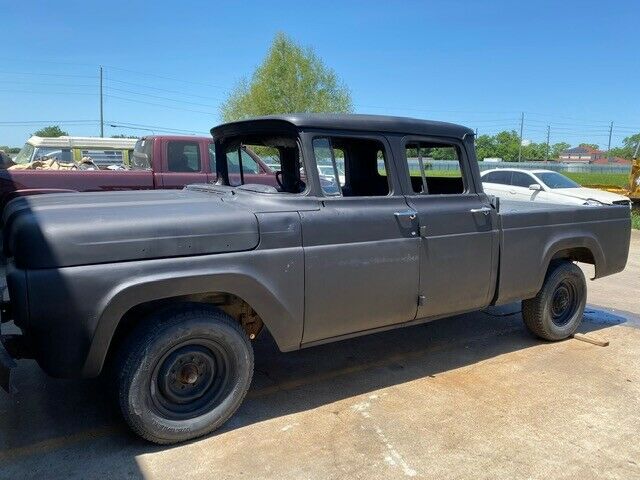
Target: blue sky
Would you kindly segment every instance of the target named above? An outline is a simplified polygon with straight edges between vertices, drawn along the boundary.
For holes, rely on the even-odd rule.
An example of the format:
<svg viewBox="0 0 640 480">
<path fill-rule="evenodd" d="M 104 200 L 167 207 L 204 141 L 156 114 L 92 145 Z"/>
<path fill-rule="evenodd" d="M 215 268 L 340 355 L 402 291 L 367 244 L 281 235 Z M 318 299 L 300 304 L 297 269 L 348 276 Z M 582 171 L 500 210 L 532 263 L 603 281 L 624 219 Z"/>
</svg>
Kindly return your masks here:
<svg viewBox="0 0 640 480">
<path fill-rule="evenodd" d="M 543 142 L 550 123 L 552 143 L 563 140 L 573 144 L 586 140 L 606 147 L 609 121 L 614 121 L 613 145 L 619 144 L 624 136 L 640 131 L 640 4 L 637 0 L 587 1 L 373 1 L 313 2 L 289 1 L 199 2 L 73 1 L 41 2 L 0 0 L 3 34 L 0 43 L 0 144 L 19 145 L 40 125 L 15 123 L 54 120 L 75 135 L 98 135 L 98 65 L 105 65 L 105 135 L 120 133 L 145 134 L 148 130 L 112 128 L 110 124 L 143 126 L 149 130 L 205 133 L 219 121 L 219 104 L 241 77 L 250 76 L 265 54 L 276 31 L 283 31 L 305 46 L 311 46 L 351 89 L 356 112 L 402 115 L 457 122 L 478 129 L 480 134 L 519 128 L 520 111 L 525 113 L 524 138 Z"/>
</svg>

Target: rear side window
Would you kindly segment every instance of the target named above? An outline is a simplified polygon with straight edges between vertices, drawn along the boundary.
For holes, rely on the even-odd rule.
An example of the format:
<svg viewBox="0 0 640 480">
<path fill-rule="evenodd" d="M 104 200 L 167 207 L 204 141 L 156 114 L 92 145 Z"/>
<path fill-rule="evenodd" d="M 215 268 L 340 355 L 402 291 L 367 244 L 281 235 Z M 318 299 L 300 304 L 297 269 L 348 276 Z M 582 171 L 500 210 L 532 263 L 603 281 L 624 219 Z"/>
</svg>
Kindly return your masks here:
<svg viewBox="0 0 640 480">
<path fill-rule="evenodd" d="M 387 160 L 382 142 L 372 139 L 336 137 L 322 137 L 313 139 L 313 148 L 319 175 L 321 188 L 326 196 L 360 197 L 365 196 L 388 196 L 390 192 L 389 180 L 387 174 Z"/>
<path fill-rule="evenodd" d="M 418 194 L 461 194 L 465 191 L 463 175 L 461 167 L 461 153 L 459 148 L 455 145 L 445 143 L 429 142 L 408 142 L 405 148 L 406 159 L 413 191 Z"/>
<path fill-rule="evenodd" d="M 532 177 L 527 174 L 520 172 L 513 172 L 511 183 L 514 186 L 528 188 L 532 183 L 537 183 Z"/>
<path fill-rule="evenodd" d="M 511 179 L 511 171 L 495 171 L 487 174 L 482 177 L 483 182 L 499 184 L 506 185 L 510 185 Z"/>
<path fill-rule="evenodd" d="M 192 173 L 201 171 L 201 163 L 199 145 L 197 142 L 185 141 L 169 141 L 167 148 L 167 167 L 169 172 Z"/>
</svg>

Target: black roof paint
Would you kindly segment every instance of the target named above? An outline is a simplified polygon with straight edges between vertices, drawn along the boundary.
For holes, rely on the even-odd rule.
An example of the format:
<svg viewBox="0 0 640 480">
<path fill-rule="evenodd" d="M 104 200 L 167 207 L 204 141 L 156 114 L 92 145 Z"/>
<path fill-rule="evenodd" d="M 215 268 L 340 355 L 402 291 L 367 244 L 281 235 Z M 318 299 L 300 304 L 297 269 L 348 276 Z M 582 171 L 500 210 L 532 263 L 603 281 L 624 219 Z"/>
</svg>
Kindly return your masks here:
<svg viewBox="0 0 640 480">
<path fill-rule="evenodd" d="M 247 130 L 258 128 L 262 125 L 284 123 L 299 129 L 332 129 L 346 131 L 363 131 L 393 133 L 399 133 L 409 135 L 425 135 L 442 136 L 462 139 L 466 135 L 473 135 L 473 130 L 460 125 L 444 122 L 392 116 L 356 114 L 327 114 L 297 113 L 256 117 L 220 125 L 211 129 L 211 133 L 215 139 L 226 136 L 237 134 Z"/>
</svg>

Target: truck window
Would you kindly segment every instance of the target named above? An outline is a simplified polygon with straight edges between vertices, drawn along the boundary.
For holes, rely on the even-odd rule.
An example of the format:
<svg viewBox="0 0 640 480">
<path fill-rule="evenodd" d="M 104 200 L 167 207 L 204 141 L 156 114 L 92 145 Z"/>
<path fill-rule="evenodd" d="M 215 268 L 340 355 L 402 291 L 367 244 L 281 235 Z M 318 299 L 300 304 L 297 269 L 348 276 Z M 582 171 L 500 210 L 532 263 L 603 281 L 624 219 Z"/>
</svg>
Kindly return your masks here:
<svg viewBox="0 0 640 480">
<path fill-rule="evenodd" d="M 208 148 L 208 153 L 210 169 L 210 172 L 215 173 L 216 171 L 215 150 L 215 144 L 213 143 L 209 143 Z"/>
<path fill-rule="evenodd" d="M 306 179 L 297 139 L 286 135 L 281 136 L 263 135 L 250 135 L 252 136 L 230 138 L 222 147 L 227 168 L 228 178 L 228 184 L 234 186 L 255 183 L 273 186 L 277 192 L 286 193 L 303 193 L 306 189 Z M 264 163 L 274 172 L 268 175 L 262 167 Z"/>
<path fill-rule="evenodd" d="M 104 149 L 106 150 L 94 149 L 81 149 L 81 158 L 90 158 L 94 164 L 100 167 L 106 167 L 110 165 L 124 165 L 124 155 L 123 150 L 112 150 Z"/>
<path fill-rule="evenodd" d="M 169 141 L 167 149 L 167 167 L 169 172 L 191 173 L 201 171 L 201 164 L 199 144 L 197 142 L 185 141 Z"/>
<path fill-rule="evenodd" d="M 350 197 L 355 196 L 385 196 L 390 193 L 389 180 L 387 174 L 387 159 L 384 146 L 380 141 L 371 139 L 335 137 L 321 137 L 313 140 L 313 148 L 317 166 L 319 171 L 321 187 L 325 195 Z"/>
<path fill-rule="evenodd" d="M 134 170 L 151 170 L 151 161 L 153 154 L 153 139 L 142 138 L 135 143 L 133 154 L 130 158 L 130 168 Z"/>
<path fill-rule="evenodd" d="M 405 151 L 412 189 L 416 194 L 460 194 L 465 192 L 464 183 L 460 160 L 460 151 L 457 146 L 445 143 L 421 142 L 411 142 L 406 144 Z"/>
<path fill-rule="evenodd" d="M 227 161 L 229 174 L 239 174 L 242 165 L 243 174 L 260 174 L 260 167 L 256 161 L 247 150 L 247 146 L 244 144 L 240 151 L 241 160 L 239 157 L 238 151 L 227 152 Z M 253 147 L 256 148 L 260 147 Z"/>
</svg>

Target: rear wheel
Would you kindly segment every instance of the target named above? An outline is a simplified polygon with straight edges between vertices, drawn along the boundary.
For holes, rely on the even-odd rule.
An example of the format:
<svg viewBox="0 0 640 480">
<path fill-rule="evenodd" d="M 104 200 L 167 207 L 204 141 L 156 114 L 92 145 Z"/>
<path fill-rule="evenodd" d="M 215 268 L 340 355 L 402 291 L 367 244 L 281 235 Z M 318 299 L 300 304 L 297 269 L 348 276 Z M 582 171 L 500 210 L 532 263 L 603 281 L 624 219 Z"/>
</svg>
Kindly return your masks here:
<svg viewBox="0 0 640 480">
<path fill-rule="evenodd" d="M 564 339 L 572 335 L 582 321 L 586 300 L 586 284 L 583 272 L 577 265 L 568 261 L 563 261 L 550 268 L 541 289 L 535 297 L 522 301 L 522 313 L 524 321 L 529 330 L 537 336 L 546 340 L 556 341 Z"/>
<path fill-rule="evenodd" d="M 124 418 L 133 430 L 145 439 L 162 444 L 179 442 L 207 434 L 222 425 L 239 407 L 249 387 L 253 372 L 253 352 L 247 336 L 234 319 L 214 308 L 190 305 L 164 312 L 156 316 L 134 331 L 123 349 L 118 377 L 119 402 Z"/>
</svg>

